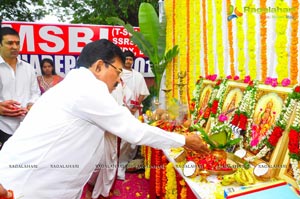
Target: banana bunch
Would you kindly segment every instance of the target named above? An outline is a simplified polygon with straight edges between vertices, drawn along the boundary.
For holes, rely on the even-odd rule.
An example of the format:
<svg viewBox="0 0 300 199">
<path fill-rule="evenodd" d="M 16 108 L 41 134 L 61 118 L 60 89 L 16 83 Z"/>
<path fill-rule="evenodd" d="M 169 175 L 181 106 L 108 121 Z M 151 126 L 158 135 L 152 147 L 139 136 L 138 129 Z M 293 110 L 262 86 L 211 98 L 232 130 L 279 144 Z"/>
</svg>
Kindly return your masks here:
<svg viewBox="0 0 300 199">
<path fill-rule="evenodd" d="M 232 174 L 228 175 L 224 175 L 222 180 L 221 183 L 224 187 L 225 186 L 229 185 L 235 182 L 239 184 L 244 186 L 251 185 L 256 183 L 256 179 L 253 173 L 253 168 L 250 168 L 248 169 L 240 167 L 241 168 L 238 168 L 236 172 Z"/>
</svg>

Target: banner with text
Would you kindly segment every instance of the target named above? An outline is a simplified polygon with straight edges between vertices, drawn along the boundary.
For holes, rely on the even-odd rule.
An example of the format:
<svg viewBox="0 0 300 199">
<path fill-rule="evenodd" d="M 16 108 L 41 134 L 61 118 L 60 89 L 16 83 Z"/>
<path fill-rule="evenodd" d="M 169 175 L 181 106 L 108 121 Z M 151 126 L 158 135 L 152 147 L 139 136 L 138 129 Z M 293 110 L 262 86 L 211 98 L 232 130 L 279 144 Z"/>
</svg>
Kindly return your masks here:
<svg viewBox="0 0 300 199">
<path fill-rule="evenodd" d="M 2 27 L 11 27 L 18 31 L 20 36 L 21 51 L 20 52 L 20 58 L 29 63 L 35 68 L 37 75 L 41 75 L 40 61 L 45 58 L 49 58 L 53 60 L 55 65 L 56 73 L 64 77 L 71 69 L 75 68 L 76 61 L 82 49 L 87 43 L 104 38 L 109 40 L 120 47 L 123 51 L 128 50 L 132 51 L 136 57 L 133 68 L 142 73 L 146 77 L 153 77 L 153 73 L 151 71 L 149 59 L 130 41 L 128 32 L 121 26 L 97 25 L 71 24 L 45 24 L 29 22 L 16 22 L 6 21 L 2 23 Z M 138 27 L 134 29 L 138 31 Z"/>
</svg>

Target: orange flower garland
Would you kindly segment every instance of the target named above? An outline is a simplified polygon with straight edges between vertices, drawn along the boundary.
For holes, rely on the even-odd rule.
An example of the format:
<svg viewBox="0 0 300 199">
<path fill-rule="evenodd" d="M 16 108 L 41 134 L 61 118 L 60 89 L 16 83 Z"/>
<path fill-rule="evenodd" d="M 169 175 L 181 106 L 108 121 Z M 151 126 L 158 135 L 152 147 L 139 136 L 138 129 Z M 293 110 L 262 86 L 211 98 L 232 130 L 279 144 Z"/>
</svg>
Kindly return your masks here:
<svg viewBox="0 0 300 199">
<path fill-rule="evenodd" d="M 183 180 L 179 180 L 181 181 L 179 182 L 182 187 L 181 190 L 180 195 L 181 199 L 186 199 L 187 197 L 187 192 L 186 183 L 184 179 L 181 179 Z"/>
<path fill-rule="evenodd" d="M 152 149 L 154 150 L 155 161 L 154 165 L 151 165 L 155 167 L 155 186 L 156 196 L 161 196 L 161 167 L 160 169 L 161 163 L 161 152 L 162 154 L 161 150 L 156 149 Z"/>
<path fill-rule="evenodd" d="M 267 75 L 267 31 L 266 24 L 267 22 L 266 17 L 266 13 L 264 12 L 260 14 L 260 30 L 261 46 L 261 50 L 260 54 L 261 58 L 261 79 L 264 80 L 266 79 Z M 261 0 L 260 3 L 260 7 L 261 9 L 265 9 L 266 7 L 266 0 Z"/>
<path fill-rule="evenodd" d="M 298 28 L 299 19 L 298 21 L 299 13 L 299 4 L 298 0 L 292 0 L 292 6 L 293 8 L 297 8 L 296 11 L 292 12 L 291 13 L 293 20 L 292 18 L 291 27 L 291 37 L 290 56 L 290 72 L 291 82 L 292 84 L 296 84 L 297 82 L 297 77 L 299 76 L 298 65 L 298 49 L 297 44 L 298 46 L 298 32 L 299 26 Z"/>
</svg>

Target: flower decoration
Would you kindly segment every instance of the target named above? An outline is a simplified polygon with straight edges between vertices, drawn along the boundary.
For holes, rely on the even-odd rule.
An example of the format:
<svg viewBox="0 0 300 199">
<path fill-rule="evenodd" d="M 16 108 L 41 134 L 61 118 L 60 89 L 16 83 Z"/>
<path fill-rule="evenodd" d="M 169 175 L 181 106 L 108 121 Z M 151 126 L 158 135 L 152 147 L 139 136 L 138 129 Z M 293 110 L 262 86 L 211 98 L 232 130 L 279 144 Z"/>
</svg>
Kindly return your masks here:
<svg viewBox="0 0 300 199">
<path fill-rule="evenodd" d="M 175 199 L 177 198 L 177 185 L 175 169 L 174 168 L 173 163 L 169 162 L 166 168 L 167 183 L 166 186 L 166 194 L 165 196 L 166 198 Z"/>
<path fill-rule="evenodd" d="M 252 78 L 248 75 L 244 77 L 244 83 L 249 83 L 251 79 Z"/>
<path fill-rule="evenodd" d="M 233 79 L 235 80 L 239 80 L 239 76 L 235 75 Z"/>
<path fill-rule="evenodd" d="M 290 128 L 289 134 L 288 151 L 289 149 L 290 163 L 293 171 L 293 175 L 299 187 L 300 185 L 300 170 L 298 166 L 300 158 L 300 152 L 299 145 L 300 137 L 299 139 L 300 131 L 300 105 L 298 100 L 298 104 L 295 111 L 296 113 L 295 117 Z"/>
<path fill-rule="evenodd" d="M 232 79 L 232 77 L 233 76 L 229 75 L 225 77 L 228 79 Z"/>
<path fill-rule="evenodd" d="M 272 83 L 272 78 L 271 77 L 267 77 L 265 80 L 265 84 L 267 85 L 271 85 Z"/>
<path fill-rule="evenodd" d="M 219 116 L 219 120 L 220 122 L 224 122 L 228 120 L 228 117 L 224 114 L 220 114 Z"/>
<path fill-rule="evenodd" d="M 285 87 L 289 86 L 291 82 L 289 78 L 286 78 L 282 80 L 281 85 Z"/>
<path fill-rule="evenodd" d="M 272 87 L 276 87 L 278 85 L 277 78 L 273 78 L 271 84 Z"/>
</svg>

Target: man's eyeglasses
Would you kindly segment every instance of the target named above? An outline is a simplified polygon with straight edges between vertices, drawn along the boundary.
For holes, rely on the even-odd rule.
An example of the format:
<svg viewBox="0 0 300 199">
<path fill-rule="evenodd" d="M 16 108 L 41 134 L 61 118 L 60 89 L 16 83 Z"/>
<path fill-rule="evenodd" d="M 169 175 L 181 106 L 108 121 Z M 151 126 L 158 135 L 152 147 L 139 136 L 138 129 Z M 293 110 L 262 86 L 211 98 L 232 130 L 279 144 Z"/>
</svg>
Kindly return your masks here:
<svg viewBox="0 0 300 199">
<path fill-rule="evenodd" d="M 123 70 L 120 68 L 119 68 L 108 62 L 103 60 L 104 63 L 109 65 L 115 69 L 118 73 L 120 76 L 122 74 Z"/>
</svg>

